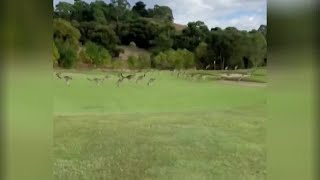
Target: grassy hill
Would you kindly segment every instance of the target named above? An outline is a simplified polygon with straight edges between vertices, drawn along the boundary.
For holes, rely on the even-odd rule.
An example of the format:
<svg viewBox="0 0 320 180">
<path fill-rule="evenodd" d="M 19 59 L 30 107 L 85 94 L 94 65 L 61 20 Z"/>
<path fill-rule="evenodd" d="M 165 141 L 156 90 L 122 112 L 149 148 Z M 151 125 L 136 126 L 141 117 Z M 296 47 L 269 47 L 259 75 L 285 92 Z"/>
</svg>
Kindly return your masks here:
<svg viewBox="0 0 320 180">
<path fill-rule="evenodd" d="M 187 27 L 186 25 L 185 25 L 174 23 L 174 26 L 177 31 L 181 31 Z"/>
<path fill-rule="evenodd" d="M 122 53 L 119 55 L 119 59 L 124 60 L 126 60 L 131 56 L 148 55 L 150 55 L 152 54 L 148 51 L 144 49 L 136 47 L 128 46 L 118 46 L 124 50 L 124 53 Z"/>
</svg>

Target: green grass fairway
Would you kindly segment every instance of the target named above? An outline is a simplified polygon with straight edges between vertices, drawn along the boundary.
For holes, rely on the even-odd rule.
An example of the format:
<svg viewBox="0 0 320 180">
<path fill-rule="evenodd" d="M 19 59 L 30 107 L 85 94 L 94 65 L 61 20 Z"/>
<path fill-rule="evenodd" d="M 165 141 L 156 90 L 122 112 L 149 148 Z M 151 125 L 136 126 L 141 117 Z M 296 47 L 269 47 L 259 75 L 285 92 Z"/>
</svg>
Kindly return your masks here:
<svg viewBox="0 0 320 180">
<path fill-rule="evenodd" d="M 62 80 L 54 79 L 55 89 L 54 109 L 55 113 L 54 128 L 54 173 L 55 179 L 76 179 L 161 180 L 253 180 L 266 179 L 266 147 L 265 143 L 266 97 L 265 88 L 240 85 L 231 83 L 227 84 L 208 80 L 194 80 L 183 78 L 178 78 L 170 72 L 162 71 L 152 71 L 148 73 L 146 79 L 138 84 L 126 80 L 118 88 L 115 84 L 117 77 L 107 80 L 100 86 L 88 81 L 86 77 L 103 77 L 106 73 L 93 71 L 89 72 L 66 71 L 62 74 L 70 74 L 73 78 L 69 86 Z M 152 77 L 157 79 L 152 86 L 146 86 L 146 81 Z"/>
</svg>

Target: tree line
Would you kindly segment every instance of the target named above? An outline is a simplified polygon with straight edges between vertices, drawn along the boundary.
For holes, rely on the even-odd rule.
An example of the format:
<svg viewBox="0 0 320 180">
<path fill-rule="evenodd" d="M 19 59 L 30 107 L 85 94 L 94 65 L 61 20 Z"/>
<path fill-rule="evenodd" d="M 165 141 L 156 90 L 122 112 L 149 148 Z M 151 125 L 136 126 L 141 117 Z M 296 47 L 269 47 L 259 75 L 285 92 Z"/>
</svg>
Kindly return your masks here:
<svg viewBox="0 0 320 180">
<path fill-rule="evenodd" d="M 267 33 L 265 25 L 261 25 L 258 30 L 244 31 L 239 30 L 234 27 L 229 27 L 222 29 L 218 27 L 209 29 L 203 21 L 189 22 L 182 31 L 175 28 L 173 13 L 169 6 L 156 5 L 152 8 L 147 8 L 145 3 L 141 1 L 135 3 L 133 7 L 129 4 L 127 0 L 113 0 L 109 3 L 99 0 L 90 3 L 80 0 L 75 0 L 73 4 L 66 2 L 60 2 L 54 7 L 53 22 L 53 55 L 54 65 L 66 68 L 72 68 L 79 62 L 96 66 L 111 67 L 117 68 L 124 66 L 131 68 L 186 69 L 187 68 L 210 69 L 223 69 L 227 67 L 249 68 L 266 65 L 266 52 L 267 43 L 266 39 Z M 136 57 L 129 57 L 127 61 L 121 61 L 118 57 L 123 51 L 119 46 L 124 45 L 136 46 L 147 50 L 151 52 L 151 56 L 143 55 Z"/>
</svg>

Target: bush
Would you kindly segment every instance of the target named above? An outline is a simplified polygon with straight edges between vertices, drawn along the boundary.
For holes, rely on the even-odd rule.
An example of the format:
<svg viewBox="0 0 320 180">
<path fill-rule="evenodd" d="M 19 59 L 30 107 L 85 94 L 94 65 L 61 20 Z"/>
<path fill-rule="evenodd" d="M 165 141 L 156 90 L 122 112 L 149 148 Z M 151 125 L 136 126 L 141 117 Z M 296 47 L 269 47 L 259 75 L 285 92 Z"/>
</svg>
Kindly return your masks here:
<svg viewBox="0 0 320 180">
<path fill-rule="evenodd" d="M 184 69 L 193 68 L 195 65 L 194 54 L 191 52 L 187 50 L 183 50 L 177 49 L 179 50 L 170 50 L 163 52 L 160 53 L 154 57 L 153 61 L 153 65 L 155 68 L 164 69 Z"/>
<path fill-rule="evenodd" d="M 150 56 L 146 55 L 139 55 L 141 56 L 136 57 L 138 56 L 129 56 L 128 61 L 128 65 L 130 69 L 144 69 L 149 68 L 151 67 L 151 63 Z"/>
<path fill-rule="evenodd" d="M 151 59 L 149 55 L 141 55 L 139 56 L 140 68 L 143 69 L 147 69 L 151 67 Z"/>
<path fill-rule="evenodd" d="M 108 51 L 100 46 L 96 45 L 95 43 L 89 42 L 85 44 L 86 49 L 86 53 L 91 60 L 92 64 L 97 65 L 103 65 L 108 64 L 110 63 L 112 58 Z"/>
<path fill-rule="evenodd" d="M 60 55 L 60 58 L 58 60 L 58 65 L 61 67 L 67 68 L 71 68 L 76 64 L 77 60 L 77 53 L 75 49 L 70 45 L 68 43 L 58 42 L 56 43 L 58 51 Z"/>
<path fill-rule="evenodd" d="M 127 61 L 128 63 L 128 65 L 130 69 L 134 69 L 138 68 L 139 61 L 137 57 L 135 56 L 129 56 Z"/>
<path fill-rule="evenodd" d="M 128 66 L 127 61 L 120 60 L 116 60 L 112 62 L 112 65 L 113 69 L 126 69 Z"/>
<path fill-rule="evenodd" d="M 79 54 L 79 60 L 82 62 L 86 64 L 92 64 L 92 60 L 91 59 L 86 52 L 86 50 L 82 49 Z"/>
</svg>

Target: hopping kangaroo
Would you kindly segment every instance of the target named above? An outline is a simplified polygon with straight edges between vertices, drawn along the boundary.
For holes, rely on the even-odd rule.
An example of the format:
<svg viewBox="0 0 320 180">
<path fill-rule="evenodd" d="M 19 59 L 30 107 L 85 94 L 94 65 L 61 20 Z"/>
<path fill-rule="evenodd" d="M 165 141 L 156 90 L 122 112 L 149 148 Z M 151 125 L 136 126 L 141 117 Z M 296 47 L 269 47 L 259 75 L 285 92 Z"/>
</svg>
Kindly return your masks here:
<svg viewBox="0 0 320 180">
<path fill-rule="evenodd" d="M 123 76 L 122 72 L 121 74 L 120 74 L 122 79 L 126 79 L 130 80 L 134 78 L 135 76 L 135 74 L 127 75 L 128 76 Z"/>
<path fill-rule="evenodd" d="M 117 87 L 119 87 L 122 82 L 123 82 L 124 78 L 120 77 L 116 83 Z"/>
<path fill-rule="evenodd" d="M 71 82 L 72 78 L 71 76 L 65 76 L 63 77 L 69 87 L 70 84 L 70 80 Z"/>
<path fill-rule="evenodd" d="M 152 78 L 148 81 L 147 85 L 149 86 L 153 84 L 153 82 L 157 79 L 153 78 Z"/>
<path fill-rule="evenodd" d="M 63 74 L 61 72 L 57 72 L 56 75 L 59 79 L 62 79 L 61 75 Z"/>
<path fill-rule="evenodd" d="M 92 78 L 94 79 L 87 78 L 87 80 L 95 82 L 98 86 L 99 85 L 104 82 L 105 78 Z"/>
<path fill-rule="evenodd" d="M 144 74 L 140 76 L 136 79 L 136 83 L 137 83 L 143 79 L 146 75 L 147 74 Z"/>
</svg>

